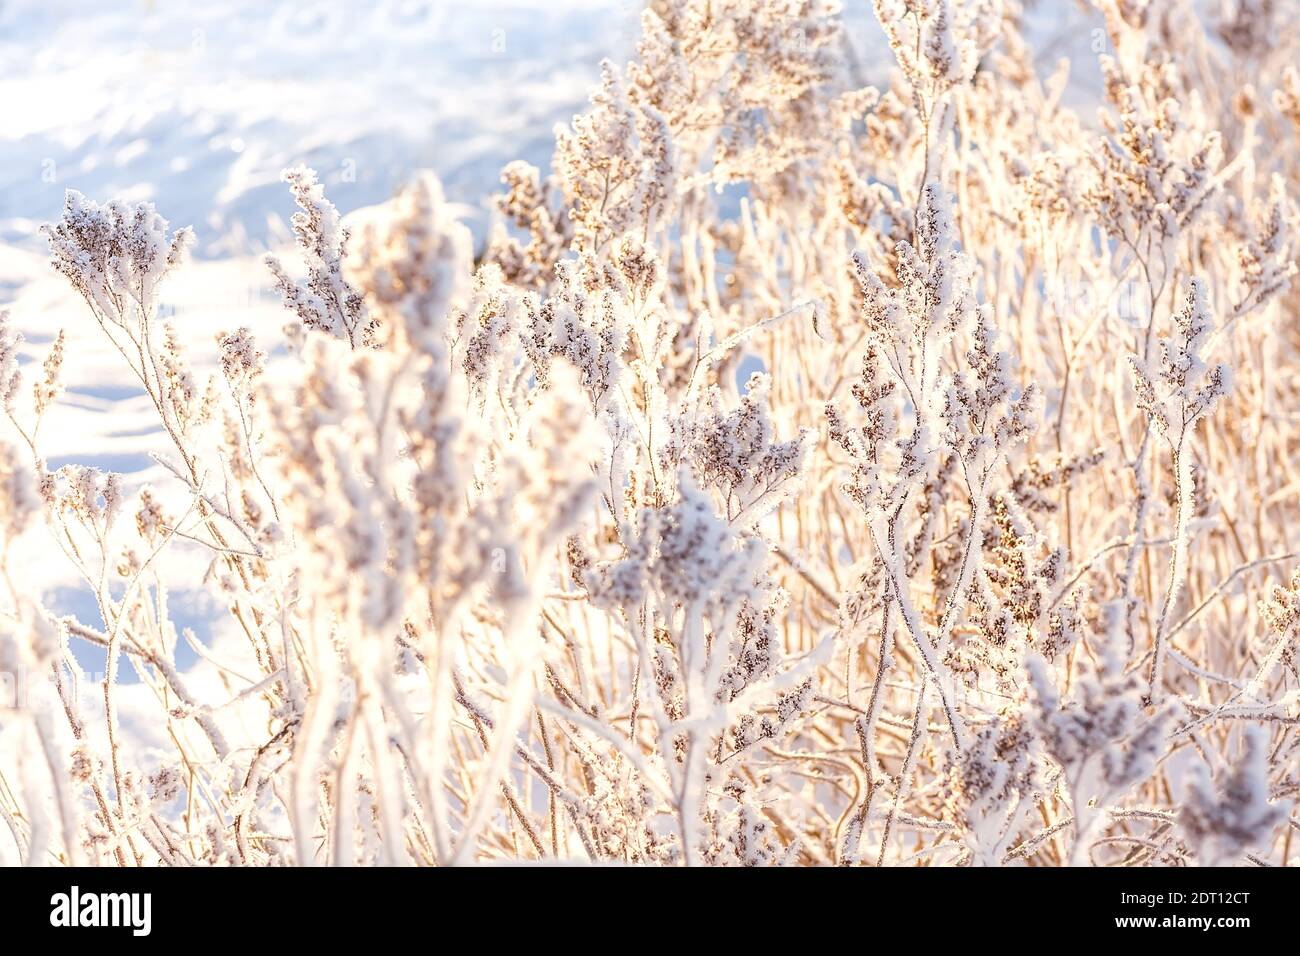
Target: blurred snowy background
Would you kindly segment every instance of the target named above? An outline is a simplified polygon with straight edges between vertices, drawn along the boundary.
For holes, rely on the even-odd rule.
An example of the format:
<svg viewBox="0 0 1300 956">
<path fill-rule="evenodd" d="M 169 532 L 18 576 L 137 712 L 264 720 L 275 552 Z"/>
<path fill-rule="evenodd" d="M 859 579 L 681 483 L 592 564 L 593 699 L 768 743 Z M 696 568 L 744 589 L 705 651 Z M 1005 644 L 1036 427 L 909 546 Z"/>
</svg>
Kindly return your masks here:
<svg viewBox="0 0 1300 956">
<path fill-rule="evenodd" d="M 635 2 L 508 0 L 387 0 L 362 4 L 337 0 L 278 4 L 255 0 L 207 3 L 160 0 L 3 0 L 0 5 L 0 100 L 7 105 L 0 135 L 0 240 L 21 241 L 59 210 L 64 188 L 75 187 L 96 198 L 152 199 L 172 222 L 193 224 L 200 236 L 199 255 L 208 258 L 251 251 L 283 239 L 290 205 L 279 172 L 301 161 L 318 169 L 332 199 L 343 211 L 384 200 L 418 167 L 436 168 L 450 196 L 474 199 L 491 192 L 501 166 L 519 154 L 539 162 L 549 157 L 551 127 L 579 109 L 604 55 L 624 60 L 632 46 L 638 7 Z"/>
</svg>

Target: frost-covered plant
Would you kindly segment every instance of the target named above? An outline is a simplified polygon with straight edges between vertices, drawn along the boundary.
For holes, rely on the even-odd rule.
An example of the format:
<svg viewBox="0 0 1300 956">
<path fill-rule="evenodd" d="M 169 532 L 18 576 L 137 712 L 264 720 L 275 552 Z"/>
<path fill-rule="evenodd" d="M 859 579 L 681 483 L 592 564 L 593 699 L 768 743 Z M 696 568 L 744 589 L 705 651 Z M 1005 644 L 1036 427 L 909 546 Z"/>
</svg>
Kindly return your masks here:
<svg viewBox="0 0 1300 956">
<path fill-rule="evenodd" d="M 1154 371 L 1137 356 L 1130 356 L 1138 404 L 1148 414 L 1152 427 L 1167 441 L 1173 465 L 1176 503 L 1175 536 L 1166 592 L 1157 621 L 1148 696 L 1153 702 L 1161 694 L 1163 670 L 1166 655 L 1165 632 L 1170 611 L 1183 586 L 1187 571 L 1189 526 L 1195 506 L 1189 439 L 1199 421 L 1207 415 L 1230 386 L 1230 369 L 1221 363 L 1207 369 L 1200 355 L 1211 328 L 1204 284 L 1200 279 L 1189 279 L 1185 299 L 1174 319 L 1174 335 L 1158 342 L 1160 367 Z"/>
<path fill-rule="evenodd" d="M 348 283 L 343 274 L 349 236 L 334 205 L 325 198 L 323 186 L 316 181 L 316 171 L 303 167 L 285 170 L 284 177 L 300 210 L 292 216 L 292 229 L 307 266 L 307 275 L 304 281 L 293 281 L 275 256 L 268 256 L 266 261 L 286 306 L 298 316 L 304 326 L 347 340 L 352 347 L 369 343 L 374 333 L 374 325 L 369 316 L 364 297 Z"/>
<path fill-rule="evenodd" d="M 1212 866 L 1230 863 L 1262 841 L 1267 841 L 1278 824 L 1286 819 L 1288 806 L 1272 800 L 1268 780 L 1266 735 L 1260 728 L 1251 726 L 1244 735 L 1244 751 L 1239 764 L 1227 771 L 1221 788 L 1213 787 L 1203 765 L 1196 764 L 1178 820 L 1202 864 Z"/>
<path fill-rule="evenodd" d="M 883 0 L 874 6 L 898 69 L 880 89 L 859 84 L 854 42 L 826 0 L 654 0 L 630 64 L 604 64 L 588 109 L 558 130 L 550 173 L 512 162 L 481 253 L 429 174 L 351 224 L 307 168 L 286 171 L 302 270 L 269 259 L 270 279 L 292 319 L 281 336 L 253 335 L 238 315 L 205 333 L 211 361 L 196 360 L 160 316 L 189 241 L 146 204 L 95 204 L 74 193 L 48 234 L 51 256 L 146 396 L 165 435 L 166 488 L 80 465 L 47 468 L 39 428 L 77 373 L 74 339 L 57 338 L 38 356 L 0 319 L 0 395 L 19 440 L 0 447 L 0 665 L 50 684 L 53 700 L 0 700 L 0 859 L 113 864 L 461 864 L 515 859 L 686 865 L 1293 865 L 1300 576 L 1287 530 L 1295 510 L 1296 234 L 1300 111 L 1293 42 L 1244 15 L 1167 27 L 1172 5 L 1098 3 L 1107 36 L 1097 119 L 1066 106 L 1064 71 L 1040 78 L 1017 3 Z M 20 551 L 50 541 L 83 577 L 99 619 L 53 612 L 26 583 Z M 142 756 L 124 736 L 118 674 L 124 658 L 141 678 L 171 749 Z M 167 602 L 172 555 L 202 556 L 195 582 L 229 618 L 180 628 Z M 106 664 L 89 697 L 70 641 L 97 647 Z M 178 644 L 202 660 L 182 668 Z"/>
</svg>

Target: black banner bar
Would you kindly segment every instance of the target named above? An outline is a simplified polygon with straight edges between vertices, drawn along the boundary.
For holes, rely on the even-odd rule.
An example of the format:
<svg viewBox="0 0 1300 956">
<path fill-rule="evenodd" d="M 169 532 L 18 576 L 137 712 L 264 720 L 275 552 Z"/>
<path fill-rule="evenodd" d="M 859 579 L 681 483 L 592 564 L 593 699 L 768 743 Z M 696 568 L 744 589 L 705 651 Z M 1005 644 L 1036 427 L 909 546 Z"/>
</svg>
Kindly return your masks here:
<svg viewBox="0 0 1300 956">
<path fill-rule="evenodd" d="M 340 941 L 392 930 L 417 934 L 432 920 L 451 932 L 490 932 L 499 943 L 503 932 L 581 924 L 584 939 L 595 941 L 604 923 L 616 939 L 626 938 L 630 926 L 669 928 L 663 922 L 746 933 L 773 921 L 815 934 L 841 934 L 874 926 L 907 933 L 928 944 L 982 937 L 1020 940 L 1027 931 L 1074 940 L 1134 938 L 1179 941 L 1194 933 L 1229 945 L 1252 934 L 1285 934 L 1293 928 L 1298 881 L 1282 869 L 1007 869 L 981 872 L 969 869 L 696 870 L 584 868 L 547 869 L 527 866 L 446 870 L 200 869 L 0 871 L 0 914 L 10 932 L 56 939 L 75 933 L 84 941 L 94 934 L 124 944 L 202 939 L 205 933 L 245 940 Z"/>
</svg>

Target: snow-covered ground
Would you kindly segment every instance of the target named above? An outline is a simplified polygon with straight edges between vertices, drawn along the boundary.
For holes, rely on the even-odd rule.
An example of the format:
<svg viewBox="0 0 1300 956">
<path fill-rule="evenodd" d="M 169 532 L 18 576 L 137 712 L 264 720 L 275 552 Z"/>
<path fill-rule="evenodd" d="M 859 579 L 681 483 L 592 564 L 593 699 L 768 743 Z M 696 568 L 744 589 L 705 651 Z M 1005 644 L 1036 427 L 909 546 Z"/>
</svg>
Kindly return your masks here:
<svg viewBox="0 0 1300 956">
<path fill-rule="evenodd" d="M 345 210 L 381 201 L 417 167 L 435 168 L 452 196 L 476 200 L 492 190 L 502 164 L 520 156 L 543 163 L 550 154 L 551 128 L 579 108 L 604 56 L 625 59 L 637 24 L 635 2 L 581 0 L 380 0 L 371 4 L 328 0 L 280 4 L 257 0 L 197 3 L 148 0 L 5 0 L 0 5 L 0 101 L 6 104 L 0 131 L 0 240 L 23 241 L 59 209 L 64 188 L 73 187 L 98 198 L 151 199 L 173 222 L 193 224 L 199 232 L 199 256 L 210 257 L 257 249 L 280 238 L 291 206 L 278 176 L 282 168 L 302 162 L 317 168 L 333 200 Z"/>
</svg>

